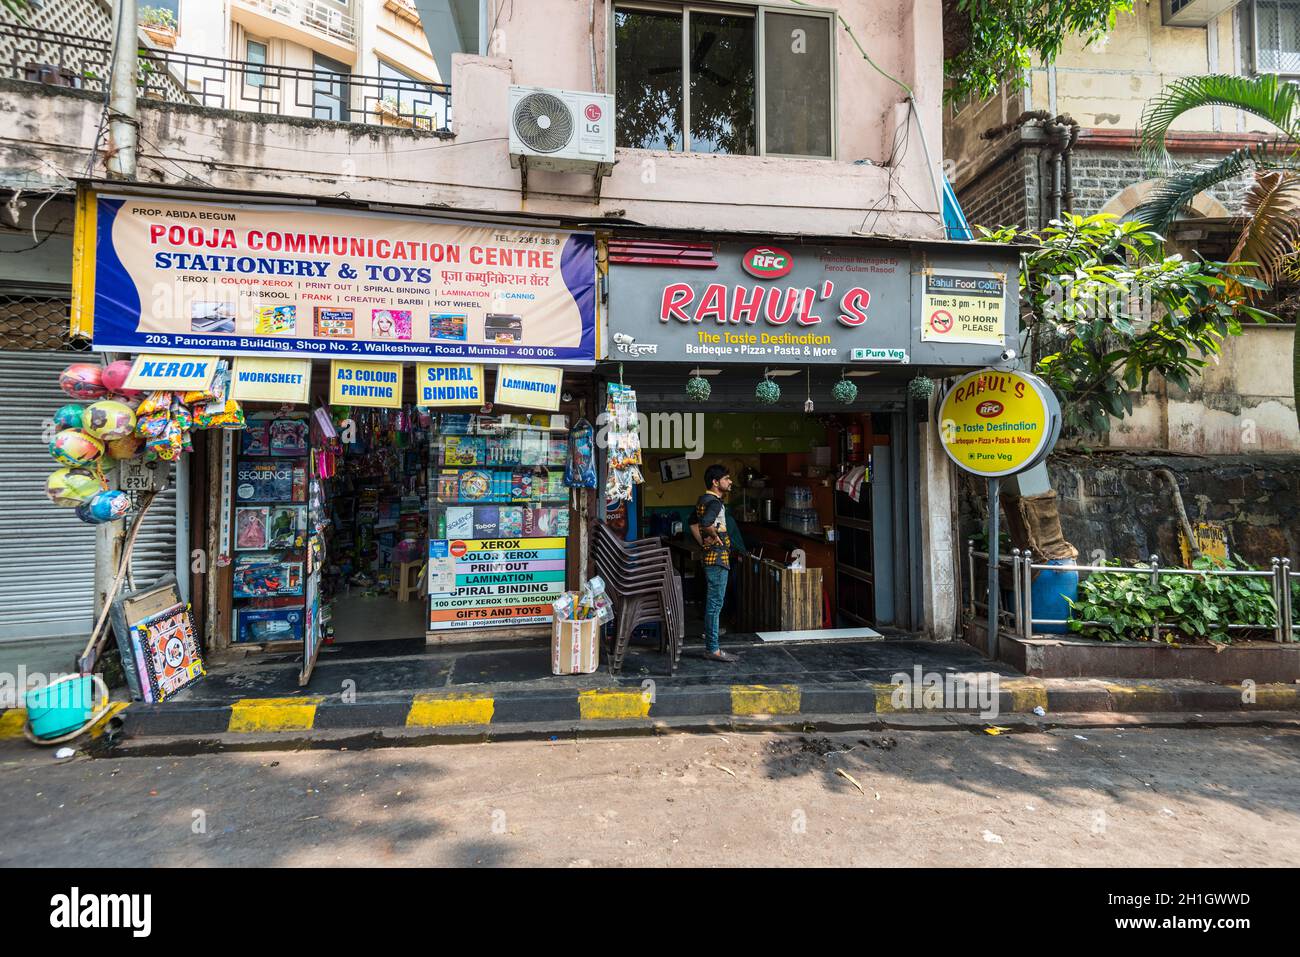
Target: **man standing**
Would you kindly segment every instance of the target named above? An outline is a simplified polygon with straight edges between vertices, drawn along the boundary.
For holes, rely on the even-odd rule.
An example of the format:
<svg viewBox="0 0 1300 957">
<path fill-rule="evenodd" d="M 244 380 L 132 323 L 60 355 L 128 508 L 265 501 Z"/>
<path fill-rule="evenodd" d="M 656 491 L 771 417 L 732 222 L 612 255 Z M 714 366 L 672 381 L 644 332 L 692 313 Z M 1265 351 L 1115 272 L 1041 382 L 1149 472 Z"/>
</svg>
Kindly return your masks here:
<svg viewBox="0 0 1300 957">
<path fill-rule="evenodd" d="M 718 463 L 706 468 L 704 479 L 706 491 L 698 500 L 690 522 L 691 533 L 703 549 L 702 559 L 707 587 L 704 616 L 705 658 L 713 661 L 732 662 L 738 660 L 735 656 L 721 650 L 719 636 L 719 619 L 725 597 L 729 573 L 731 542 L 728 532 L 724 500 L 734 483 L 727 469 Z"/>
</svg>

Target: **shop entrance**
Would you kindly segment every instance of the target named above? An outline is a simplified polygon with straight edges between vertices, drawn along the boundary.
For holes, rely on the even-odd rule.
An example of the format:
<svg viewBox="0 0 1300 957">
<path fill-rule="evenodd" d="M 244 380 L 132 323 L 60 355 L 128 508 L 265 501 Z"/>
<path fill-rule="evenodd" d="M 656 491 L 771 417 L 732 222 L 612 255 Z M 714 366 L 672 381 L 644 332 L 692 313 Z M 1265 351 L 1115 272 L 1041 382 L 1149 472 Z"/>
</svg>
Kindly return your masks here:
<svg viewBox="0 0 1300 957">
<path fill-rule="evenodd" d="M 709 412 L 695 420 L 705 431 L 687 458 L 690 435 L 670 449 L 654 448 L 653 425 L 645 453 L 645 484 L 638 489 L 634 521 L 639 535 L 662 535 L 671 545 L 687 599 L 688 634 L 701 632 L 704 589 L 699 547 L 690 532 L 690 519 L 708 467 L 717 463 L 728 469 L 735 483 L 726 504 L 734 551 L 722 621 L 727 630 L 818 637 L 837 629 L 895 625 L 894 578 L 906 552 L 895 545 L 892 431 L 894 416 L 887 413 Z"/>
</svg>

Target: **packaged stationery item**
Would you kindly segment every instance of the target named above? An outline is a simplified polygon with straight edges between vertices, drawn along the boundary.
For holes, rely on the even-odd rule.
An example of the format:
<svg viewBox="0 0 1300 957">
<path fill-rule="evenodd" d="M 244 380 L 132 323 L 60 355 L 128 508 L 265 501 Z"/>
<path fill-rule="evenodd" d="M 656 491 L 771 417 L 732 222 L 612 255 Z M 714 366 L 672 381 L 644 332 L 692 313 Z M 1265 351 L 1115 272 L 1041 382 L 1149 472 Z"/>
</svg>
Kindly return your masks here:
<svg viewBox="0 0 1300 957">
<path fill-rule="evenodd" d="M 446 523 L 445 538 L 475 538 L 474 532 L 475 520 L 475 509 L 471 507 L 448 507 L 446 511 Z"/>
</svg>

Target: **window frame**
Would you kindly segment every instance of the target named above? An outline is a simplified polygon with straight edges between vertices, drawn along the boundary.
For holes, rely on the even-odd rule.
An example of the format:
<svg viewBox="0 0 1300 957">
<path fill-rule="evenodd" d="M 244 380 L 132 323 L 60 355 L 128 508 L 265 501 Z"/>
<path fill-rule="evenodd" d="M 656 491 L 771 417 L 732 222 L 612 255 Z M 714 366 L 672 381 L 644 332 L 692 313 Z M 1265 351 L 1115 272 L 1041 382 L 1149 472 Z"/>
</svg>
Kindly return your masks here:
<svg viewBox="0 0 1300 957">
<path fill-rule="evenodd" d="M 275 87 L 267 82 L 269 78 L 265 68 L 271 65 L 270 56 L 270 40 L 261 39 L 245 34 L 243 38 L 244 42 L 244 56 L 245 70 L 244 81 L 245 85 L 264 89 Z M 253 69 L 255 63 L 250 56 L 250 47 L 253 43 L 262 47 L 264 59 L 261 64 L 255 64 L 262 69 Z"/>
<path fill-rule="evenodd" d="M 706 155 L 741 156 L 835 162 L 839 154 L 838 100 L 838 43 L 836 11 L 828 8 L 755 2 L 751 0 L 713 0 L 706 2 L 663 0 L 613 0 L 607 5 L 605 91 L 612 93 L 616 88 L 615 18 L 620 9 L 680 14 L 682 24 L 682 132 L 683 149 L 666 152 Z M 754 38 L 755 94 L 755 152 L 751 154 L 719 154 L 691 150 L 689 61 L 690 57 L 690 16 L 691 12 L 752 16 L 755 20 Z M 823 19 L 827 21 L 829 45 L 830 151 L 826 156 L 769 152 L 767 148 L 766 97 L 766 52 L 765 37 L 766 15 L 772 13 Z"/>
<path fill-rule="evenodd" d="M 1260 18 L 1258 8 L 1258 0 L 1250 0 L 1247 6 L 1249 14 L 1250 26 L 1248 33 L 1250 47 L 1249 66 L 1251 73 L 1256 76 L 1272 75 L 1285 79 L 1300 79 L 1300 71 L 1289 72 L 1281 70 L 1273 70 L 1261 69 L 1260 62 L 1261 45 L 1259 35 L 1259 26 Z M 1300 49 L 1293 52 L 1300 57 Z M 1279 48 L 1279 61 L 1281 52 Z"/>
</svg>

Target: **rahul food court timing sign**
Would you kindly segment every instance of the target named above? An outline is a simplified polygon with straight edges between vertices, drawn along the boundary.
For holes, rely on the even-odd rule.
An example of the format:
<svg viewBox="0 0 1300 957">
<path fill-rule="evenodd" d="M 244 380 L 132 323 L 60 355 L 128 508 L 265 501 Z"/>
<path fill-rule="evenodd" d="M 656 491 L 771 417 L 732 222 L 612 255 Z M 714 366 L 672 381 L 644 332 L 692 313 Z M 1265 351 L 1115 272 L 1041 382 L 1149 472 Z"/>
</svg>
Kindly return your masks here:
<svg viewBox="0 0 1300 957">
<path fill-rule="evenodd" d="M 74 291 L 74 332 L 92 335 L 96 351 L 340 357 L 380 361 L 453 358 L 465 360 L 555 364 L 592 362 L 595 358 L 595 243 L 593 234 L 495 225 L 468 225 L 400 215 L 334 210 L 97 196 L 84 208 L 89 222 L 77 224 L 82 243 Z"/>
</svg>

